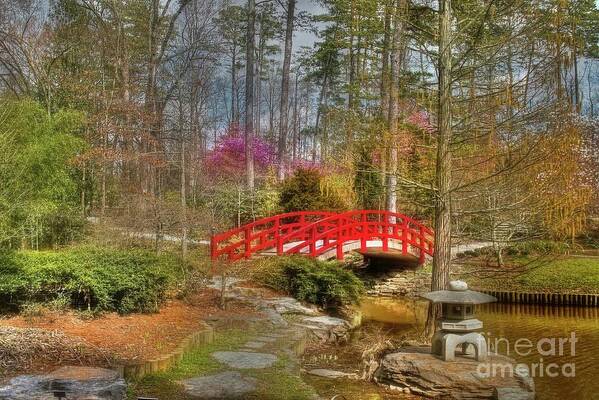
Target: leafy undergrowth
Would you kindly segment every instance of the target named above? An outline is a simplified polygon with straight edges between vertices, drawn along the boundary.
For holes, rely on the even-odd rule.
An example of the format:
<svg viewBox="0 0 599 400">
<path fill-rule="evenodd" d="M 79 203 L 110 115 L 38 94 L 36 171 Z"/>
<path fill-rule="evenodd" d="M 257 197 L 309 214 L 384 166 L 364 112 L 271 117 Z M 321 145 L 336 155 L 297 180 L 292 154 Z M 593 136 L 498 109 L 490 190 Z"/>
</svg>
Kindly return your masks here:
<svg viewBox="0 0 599 400">
<path fill-rule="evenodd" d="M 578 293 L 588 293 L 592 294 L 599 293 L 599 258 L 569 257 L 554 257 L 552 258 L 519 258 L 511 260 L 510 267 L 491 270 L 471 265 L 464 267 L 462 273 L 457 276 L 467 281 L 472 287 L 480 289 L 531 292 Z"/>
<path fill-rule="evenodd" d="M 36 309 L 36 304 L 51 305 L 58 305 L 93 311 L 116 311 L 120 313 L 143 312 L 155 312 L 167 296 L 167 292 L 174 286 L 187 267 L 176 257 L 168 254 L 158 256 L 147 250 L 121 250 L 84 246 L 56 251 L 24 251 L 0 253 L 0 300 L 3 306 L 8 305 L 21 310 Z"/>
<path fill-rule="evenodd" d="M 178 365 L 168 371 L 148 375 L 137 381 L 130 382 L 128 394 L 128 399 L 134 400 L 139 396 L 146 396 L 172 400 L 187 400 L 193 398 L 186 395 L 180 381 L 187 378 L 213 374 L 227 370 L 227 367 L 212 358 L 211 353 L 218 351 L 233 351 L 238 349 L 258 332 L 252 329 L 228 329 L 218 333 L 213 343 L 200 346 L 194 350 L 186 354 Z M 287 356 L 278 353 L 279 359 L 271 368 L 252 370 L 242 370 L 243 374 L 258 379 L 257 391 L 247 396 L 246 400 L 301 400 L 314 398 L 314 391 L 302 381 L 298 373 L 294 373 L 292 368 L 288 368 L 290 361 Z"/>
<path fill-rule="evenodd" d="M 282 257 L 273 257 L 261 259 L 254 262 L 252 270 L 252 280 L 278 291 L 287 293 L 299 300 L 319 305 L 325 308 L 337 308 L 344 305 L 358 304 L 365 291 L 364 284 L 352 271 L 336 261 L 322 261 L 302 256 L 286 256 Z"/>
</svg>

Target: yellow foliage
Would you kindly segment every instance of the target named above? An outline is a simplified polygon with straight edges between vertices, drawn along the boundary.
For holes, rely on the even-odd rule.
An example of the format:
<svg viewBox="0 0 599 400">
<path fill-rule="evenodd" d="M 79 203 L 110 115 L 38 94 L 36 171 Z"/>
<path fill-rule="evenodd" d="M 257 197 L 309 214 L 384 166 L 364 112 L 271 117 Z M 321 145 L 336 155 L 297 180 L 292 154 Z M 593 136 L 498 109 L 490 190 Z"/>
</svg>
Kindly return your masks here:
<svg viewBox="0 0 599 400">
<path fill-rule="evenodd" d="M 560 239 L 573 238 L 584 229 L 587 217 L 587 209 L 591 200 L 592 188 L 582 182 L 583 171 L 580 154 L 581 138 L 580 132 L 575 126 L 569 125 L 556 132 L 540 143 L 541 149 L 545 154 L 544 160 L 536 166 L 533 184 L 533 189 L 538 202 L 543 210 L 543 224 L 555 238 Z"/>
</svg>

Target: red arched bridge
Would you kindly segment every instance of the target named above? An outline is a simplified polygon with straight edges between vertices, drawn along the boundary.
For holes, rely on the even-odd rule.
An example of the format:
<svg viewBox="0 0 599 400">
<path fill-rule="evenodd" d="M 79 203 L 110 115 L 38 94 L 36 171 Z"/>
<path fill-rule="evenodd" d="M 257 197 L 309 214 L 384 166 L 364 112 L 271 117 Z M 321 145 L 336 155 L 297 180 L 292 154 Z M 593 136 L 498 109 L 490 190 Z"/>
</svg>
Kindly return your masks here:
<svg viewBox="0 0 599 400">
<path fill-rule="evenodd" d="M 405 256 L 415 256 L 420 264 L 424 263 L 426 256 L 433 256 L 433 231 L 424 225 L 403 214 L 380 210 L 356 210 L 342 213 L 311 211 L 292 212 L 261 219 L 237 228 L 212 236 L 210 247 L 212 259 L 221 259 L 233 261 L 258 255 L 279 255 L 300 254 L 323 259 L 336 258 L 341 260 L 347 252 L 354 250 L 366 251 L 370 249 L 377 249 L 386 252 L 393 249 Z"/>
</svg>

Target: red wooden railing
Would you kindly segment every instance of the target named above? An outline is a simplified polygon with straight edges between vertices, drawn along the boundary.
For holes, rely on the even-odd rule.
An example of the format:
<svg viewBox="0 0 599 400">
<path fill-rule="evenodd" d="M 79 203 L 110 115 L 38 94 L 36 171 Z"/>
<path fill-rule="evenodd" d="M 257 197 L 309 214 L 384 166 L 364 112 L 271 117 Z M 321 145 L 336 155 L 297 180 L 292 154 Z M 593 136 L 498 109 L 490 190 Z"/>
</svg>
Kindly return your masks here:
<svg viewBox="0 0 599 400">
<path fill-rule="evenodd" d="M 222 258 L 231 261 L 248 258 L 256 254 L 270 252 L 274 254 L 303 254 L 313 257 L 317 257 L 334 250 L 337 259 L 343 259 L 345 251 L 344 246 L 359 241 L 359 248 L 365 251 L 368 247 L 368 241 L 377 239 L 382 241 L 382 251 L 388 251 L 390 242 L 394 240 L 399 242 L 402 254 L 406 255 L 410 254 L 418 257 L 420 263 L 424 263 L 426 255 L 433 256 L 433 231 L 424 225 L 405 215 L 382 210 L 357 210 L 341 213 L 319 212 L 306 211 L 282 214 L 259 220 L 235 229 L 211 236 L 211 259 Z"/>
</svg>

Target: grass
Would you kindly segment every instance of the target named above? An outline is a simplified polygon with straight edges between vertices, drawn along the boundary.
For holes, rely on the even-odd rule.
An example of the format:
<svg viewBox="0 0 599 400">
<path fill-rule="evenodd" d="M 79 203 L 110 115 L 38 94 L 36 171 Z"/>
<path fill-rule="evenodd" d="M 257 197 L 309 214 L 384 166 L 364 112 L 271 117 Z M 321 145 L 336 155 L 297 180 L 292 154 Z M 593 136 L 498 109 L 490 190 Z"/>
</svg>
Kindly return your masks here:
<svg viewBox="0 0 599 400">
<path fill-rule="evenodd" d="M 130 383 L 128 398 L 135 399 L 139 396 L 153 396 L 162 399 L 171 399 L 175 400 L 187 398 L 184 393 L 181 386 L 177 381 L 195 376 L 205 375 L 222 370 L 223 366 L 209 355 L 214 352 L 234 349 L 244 343 L 251 337 L 252 331 L 239 329 L 231 329 L 218 335 L 213 343 L 200 346 L 190 352 L 186 353 L 180 363 L 168 371 L 147 375 L 141 379 Z"/>
<path fill-rule="evenodd" d="M 213 343 L 201 346 L 186 354 L 178 365 L 167 371 L 148 375 L 137 381 L 130 382 L 128 393 L 128 399 L 133 400 L 140 396 L 156 397 L 160 399 L 179 400 L 192 399 L 185 394 L 182 387 L 178 382 L 184 379 L 197 376 L 208 375 L 227 370 L 228 368 L 211 357 L 211 353 L 218 351 L 236 350 L 247 341 L 260 333 L 254 329 L 228 329 L 218 333 Z M 292 369 L 289 357 L 283 354 L 278 354 L 279 359 L 273 367 L 256 370 L 242 370 L 243 375 L 254 377 L 258 380 L 258 386 L 256 392 L 248 395 L 247 400 L 299 400 L 312 399 L 314 395 L 313 389 L 304 383 L 297 372 Z"/>
<path fill-rule="evenodd" d="M 474 287 L 480 289 L 531 292 L 573 293 L 586 294 L 594 294 L 599 293 L 599 258 L 569 257 L 565 256 L 549 260 L 545 259 L 517 258 L 513 260 L 513 264 L 520 266 L 507 271 L 501 270 L 495 273 L 484 271 L 483 273 L 477 272 L 471 267 L 467 268 L 459 277 L 466 280 Z M 480 266 L 475 268 L 480 271 Z"/>
</svg>

